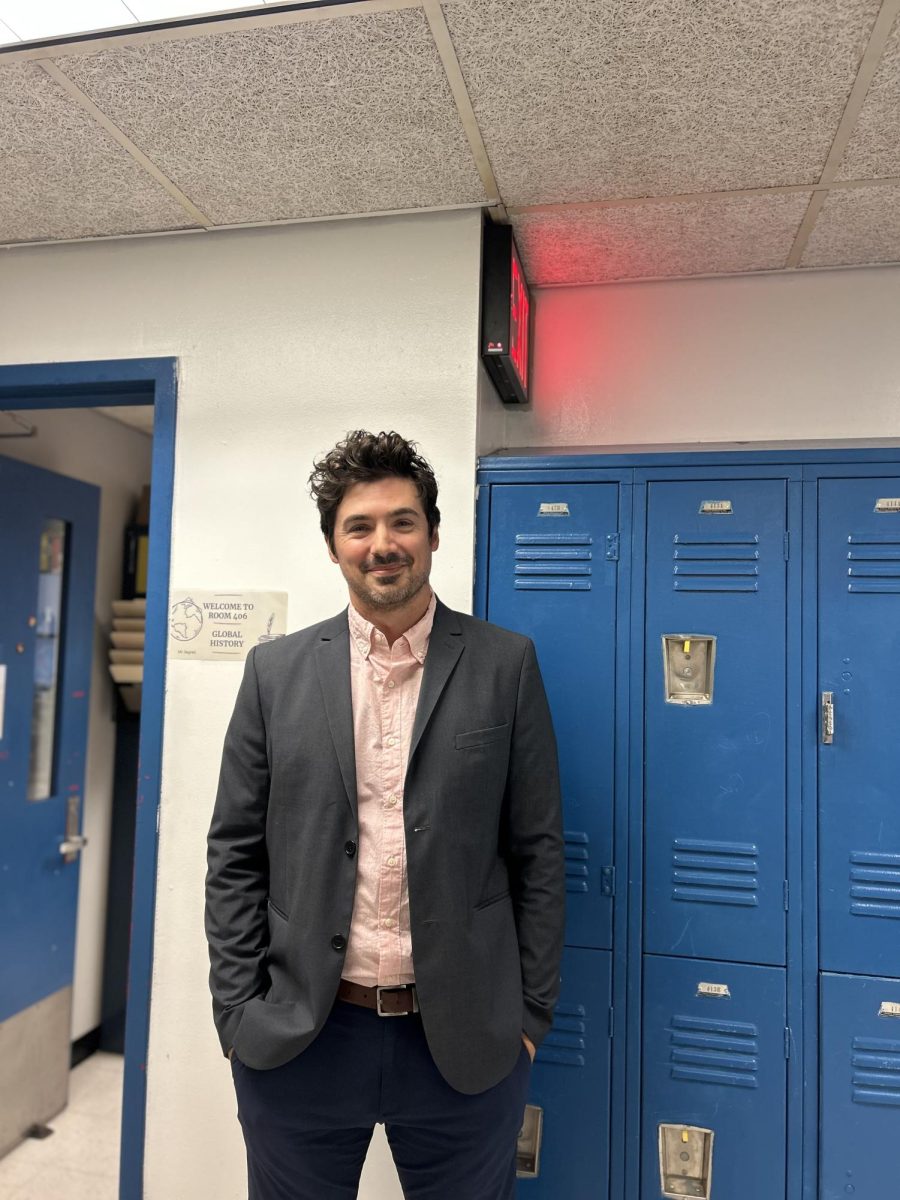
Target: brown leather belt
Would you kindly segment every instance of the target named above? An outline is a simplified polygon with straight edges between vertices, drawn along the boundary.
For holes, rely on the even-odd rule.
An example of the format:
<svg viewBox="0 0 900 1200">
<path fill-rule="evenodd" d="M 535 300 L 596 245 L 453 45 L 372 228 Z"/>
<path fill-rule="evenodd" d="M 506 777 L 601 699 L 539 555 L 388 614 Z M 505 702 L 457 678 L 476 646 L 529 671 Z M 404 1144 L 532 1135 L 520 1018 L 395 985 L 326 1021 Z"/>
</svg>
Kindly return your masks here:
<svg viewBox="0 0 900 1200">
<path fill-rule="evenodd" d="M 387 1017 L 410 1015 L 419 1011 L 418 1000 L 415 985 L 367 987 L 342 979 L 338 988 L 337 999 L 375 1010 L 379 1016 Z"/>
</svg>

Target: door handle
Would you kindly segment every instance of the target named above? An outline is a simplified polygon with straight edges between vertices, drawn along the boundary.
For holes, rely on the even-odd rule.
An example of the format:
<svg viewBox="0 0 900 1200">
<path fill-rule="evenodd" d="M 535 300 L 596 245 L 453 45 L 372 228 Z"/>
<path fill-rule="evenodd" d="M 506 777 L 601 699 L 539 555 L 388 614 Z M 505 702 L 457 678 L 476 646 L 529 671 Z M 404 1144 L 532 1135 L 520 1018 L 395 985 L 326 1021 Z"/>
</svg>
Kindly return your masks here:
<svg viewBox="0 0 900 1200">
<path fill-rule="evenodd" d="M 80 835 L 71 835 L 61 842 L 59 848 L 59 852 L 67 863 L 74 862 L 88 841 L 87 837 Z"/>
<path fill-rule="evenodd" d="M 828 745 L 833 744 L 835 724 L 834 703 L 834 695 L 832 691 L 822 691 L 821 696 L 821 743 Z"/>
</svg>

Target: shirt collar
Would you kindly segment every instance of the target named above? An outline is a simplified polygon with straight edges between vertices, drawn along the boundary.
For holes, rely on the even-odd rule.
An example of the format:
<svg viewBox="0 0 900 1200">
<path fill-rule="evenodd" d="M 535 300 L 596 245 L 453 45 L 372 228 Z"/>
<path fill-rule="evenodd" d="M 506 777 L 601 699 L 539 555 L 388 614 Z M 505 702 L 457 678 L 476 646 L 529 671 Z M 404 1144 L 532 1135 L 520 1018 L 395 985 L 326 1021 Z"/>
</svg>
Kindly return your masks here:
<svg viewBox="0 0 900 1200">
<path fill-rule="evenodd" d="M 437 599 L 436 595 L 432 589 L 430 602 L 423 616 L 411 627 L 399 636 L 406 639 L 412 654 L 420 663 L 424 663 L 435 614 Z M 377 629 L 359 613 L 351 602 L 348 607 L 348 620 L 351 637 L 363 656 L 367 660 L 372 650 Z"/>
</svg>

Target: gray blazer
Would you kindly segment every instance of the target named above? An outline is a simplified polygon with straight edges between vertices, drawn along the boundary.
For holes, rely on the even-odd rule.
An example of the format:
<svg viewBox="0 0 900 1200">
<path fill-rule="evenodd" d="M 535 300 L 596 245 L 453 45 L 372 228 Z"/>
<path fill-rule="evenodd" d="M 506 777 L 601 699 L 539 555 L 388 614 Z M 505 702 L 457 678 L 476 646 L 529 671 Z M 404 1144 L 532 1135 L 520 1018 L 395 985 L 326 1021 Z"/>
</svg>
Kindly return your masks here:
<svg viewBox="0 0 900 1200">
<path fill-rule="evenodd" d="M 557 758 L 552 725 L 533 645 L 527 638 L 446 608 L 438 602 L 412 735 L 403 797 L 413 959 L 422 1020 L 433 1060 L 448 1083 L 463 1093 L 483 1092 L 513 1070 L 524 1031 L 537 1045 L 549 1028 L 557 995 L 564 920 L 564 860 Z M 341 976 L 355 895 L 358 829 L 347 612 L 251 651 L 225 741 L 219 786 L 209 835 L 206 920 L 214 1017 L 222 1045 L 253 1069 L 275 1068 L 310 1045 L 330 1013 Z"/>
</svg>

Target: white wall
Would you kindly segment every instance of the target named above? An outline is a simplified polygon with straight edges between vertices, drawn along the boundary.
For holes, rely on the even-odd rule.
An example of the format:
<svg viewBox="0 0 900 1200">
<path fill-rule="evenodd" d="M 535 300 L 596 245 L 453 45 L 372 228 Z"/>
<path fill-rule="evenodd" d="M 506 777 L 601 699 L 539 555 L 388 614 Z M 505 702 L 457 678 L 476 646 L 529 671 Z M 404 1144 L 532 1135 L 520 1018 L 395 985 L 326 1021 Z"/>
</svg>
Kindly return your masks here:
<svg viewBox="0 0 900 1200">
<path fill-rule="evenodd" d="M 477 380 L 476 363 L 481 216 L 475 211 L 406 218 L 312 224 L 274 229 L 13 250 L 0 255 L 0 361 L 14 362 L 175 355 L 180 360 L 172 562 L 173 587 L 282 589 L 289 592 L 289 628 L 298 628 L 342 608 L 347 599 L 339 574 L 327 559 L 305 483 L 313 457 L 352 427 L 395 428 L 419 441 L 439 477 L 443 535 L 434 570 L 435 587 L 446 602 L 466 610 L 471 604 Z M 235 1200 L 246 1195 L 244 1160 L 228 1065 L 221 1056 L 211 1022 L 202 921 L 205 845 L 222 739 L 241 671 L 236 664 L 172 662 L 167 681 L 159 869 L 148 1086 L 145 1185 L 146 1200 Z M 371 1151 L 361 1195 L 369 1200 L 391 1200 L 401 1194 L 381 1138 Z"/>
<path fill-rule="evenodd" d="M 121 595 L 123 535 L 143 486 L 150 483 L 151 437 L 89 410 L 42 410 L 25 414 L 38 431 L 33 438 L 0 440 L 0 454 L 100 486 L 101 490 L 95 601 L 95 633 L 91 685 L 88 746 L 83 807 L 83 831 L 89 841 L 81 855 L 73 994 L 72 1039 L 76 1039 L 100 1025 L 116 725 L 114 688 L 108 670 L 108 634 L 111 623 L 111 601 Z"/>
<path fill-rule="evenodd" d="M 507 409 L 503 446 L 605 445 L 738 440 L 843 439 L 900 436 L 900 343 L 895 316 L 900 309 L 900 267 L 889 267 L 541 290 L 536 292 L 534 394 L 531 411 Z"/>
</svg>

